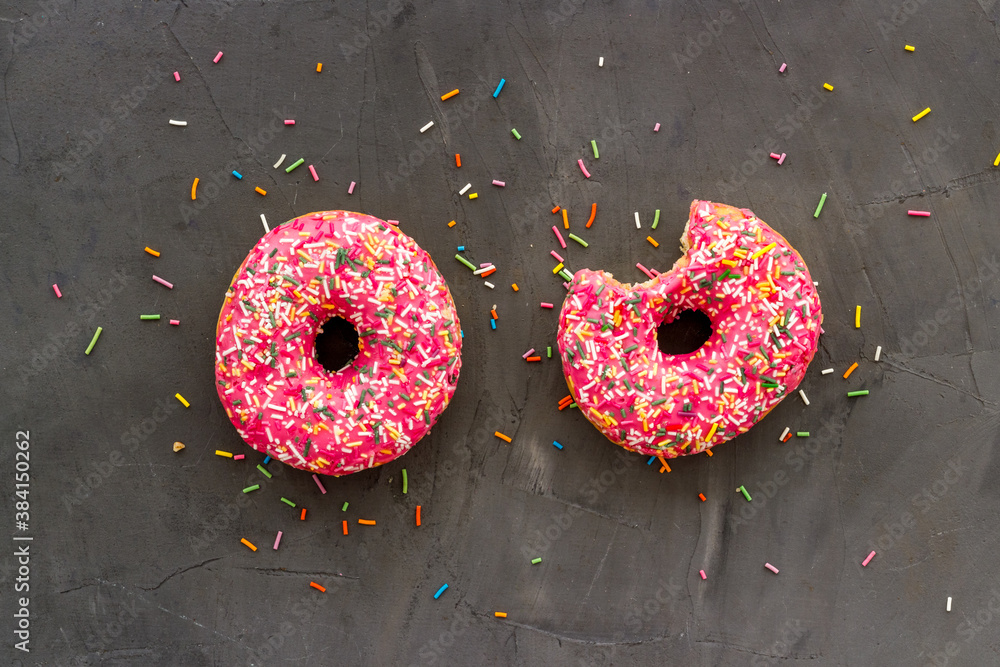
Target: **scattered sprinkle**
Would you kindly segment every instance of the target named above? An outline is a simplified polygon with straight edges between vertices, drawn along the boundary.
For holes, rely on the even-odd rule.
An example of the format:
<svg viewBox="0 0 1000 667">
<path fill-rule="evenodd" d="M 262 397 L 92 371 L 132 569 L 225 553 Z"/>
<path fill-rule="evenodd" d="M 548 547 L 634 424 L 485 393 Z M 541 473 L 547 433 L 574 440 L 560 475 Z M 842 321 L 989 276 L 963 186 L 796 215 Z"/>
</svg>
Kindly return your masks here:
<svg viewBox="0 0 1000 667">
<path fill-rule="evenodd" d="M 932 108 L 928 107 L 913 117 L 911 121 L 916 122 L 925 116 L 930 113 L 931 109 Z"/>
<path fill-rule="evenodd" d="M 498 431 L 495 431 L 494 435 L 499 438 L 511 444 L 512 440 L 509 436 L 508 436 Z"/>
<path fill-rule="evenodd" d="M 455 89 L 441 96 L 441 101 L 445 101 L 459 94 L 459 89 Z"/>
<path fill-rule="evenodd" d="M 854 362 L 848 369 L 844 374 L 842 378 L 846 379 L 852 374 L 854 370 L 858 368 L 859 365 L 858 362 Z"/>
<path fill-rule="evenodd" d="M 420 129 L 420 133 L 424 133 L 432 127 L 433 127 L 434 123 L 435 122 L 431 121 L 424 126 Z"/>
<path fill-rule="evenodd" d="M 324 593 L 326 592 L 326 588 L 322 586 L 321 585 L 311 581 L 310 586 Z"/>
<path fill-rule="evenodd" d="M 516 129 L 512 128 L 511 131 L 513 135 L 517 140 L 521 140 L 521 136 Z"/>
<path fill-rule="evenodd" d="M 765 563 L 765 567 L 771 571 L 775 574 L 779 574 L 779 570 L 775 567 L 769 563 Z"/>
<path fill-rule="evenodd" d="M 814 218 L 818 218 L 822 210 L 824 205 L 827 198 L 827 193 L 824 192 L 821 197 L 816 209 L 814 213 Z"/>
<path fill-rule="evenodd" d="M 241 538 L 241 543 L 253 551 L 257 551 L 257 547 L 250 542 L 246 539 L 245 538 Z M 221 56 L 221 51 L 220 54 Z"/>
<path fill-rule="evenodd" d="M 908 215 L 912 216 L 923 217 L 930 217 L 931 213 L 930 211 L 912 210 L 908 210 Z"/>
<path fill-rule="evenodd" d="M 881 350 L 882 352 L 882 348 L 879 344 L 876 349 L 874 357 L 874 361 L 878 362 L 880 360 Z"/>
<path fill-rule="evenodd" d="M 493 98 L 497 98 L 501 91 L 505 83 L 505 79 L 503 78 L 502 77 L 498 85 L 493 94 Z"/>
<path fill-rule="evenodd" d="M 541 557 L 537 557 L 531 560 L 531 564 L 533 564 L 534 565 L 542 562 L 542 558 Z"/>
<path fill-rule="evenodd" d="M 168 288 L 169 289 L 173 289 L 173 284 L 153 274 L 152 279 L 155 281 Z"/>
<path fill-rule="evenodd" d="M 279 544 L 282 536 L 282 531 L 278 531 L 273 545 L 273 550 L 277 550 L 279 548 Z"/>
<path fill-rule="evenodd" d="M 62 294 L 57 284 L 53 284 L 52 287 L 57 297 L 58 298 L 62 298 Z"/>
<path fill-rule="evenodd" d="M 587 170 L 584 164 L 582 159 L 578 159 L 578 165 L 585 177 L 589 179 L 591 175 Z"/>
<path fill-rule="evenodd" d="M 447 583 L 443 585 L 442 585 L 434 595 L 434 599 L 438 599 L 445 591 L 449 586 Z"/>
<path fill-rule="evenodd" d="M 831 91 L 835 90 L 834 89 L 834 86 L 828 83 L 824 83 L 823 86 L 826 90 Z"/>
<path fill-rule="evenodd" d="M 220 50 L 213 60 L 214 63 L 218 63 L 221 59 L 223 56 L 223 52 L 221 51 Z"/>
<path fill-rule="evenodd" d="M 178 120 L 170 119 L 168 124 L 175 126 L 187 126 L 187 121 L 182 121 Z"/>
<path fill-rule="evenodd" d="M 869 553 L 869 554 L 862 563 L 862 567 L 866 567 L 876 554 L 874 550 Z"/>
<path fill-rule="evenodd" d="M 190 407 L 190 403 L 181 395 L 179 393 L 175 393 L 175 397 L 185 408 L 189 408 Z"/>
<path fill-rule="evenodd" d="M 103 330 L 103 327 L 98 326 L 88 346 L 85 351 L 85 355 L 89 355 L 93 349 L 95 345 Z"/>
<path fill-rule="evenodd" d="M 854 397 L 865 396 L 869 395 L 869 390 L 859 390 L 853 391 L 847 393 L 847 397 Z"/>
</svg>

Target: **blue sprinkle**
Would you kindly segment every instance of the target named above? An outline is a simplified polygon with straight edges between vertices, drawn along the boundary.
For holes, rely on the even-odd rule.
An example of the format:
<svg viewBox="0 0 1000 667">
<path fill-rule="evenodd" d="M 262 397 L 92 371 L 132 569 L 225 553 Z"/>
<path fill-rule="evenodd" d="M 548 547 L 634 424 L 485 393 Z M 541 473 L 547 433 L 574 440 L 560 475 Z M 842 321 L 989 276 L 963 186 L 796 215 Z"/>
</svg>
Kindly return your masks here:
<svg viewBox="0 0 1000 667">
<path fill-rule="evenodd" d="M 505 79 L 501 78 L 501 79 L 494 93 L 493 94 L 493 98 L 497 98 L 497 97 L 501 91 L 505 83 Z"/>
<path fill-rule="evenodd" d="M 448 584 L 444 584 L 434 595 L 434 599 L 438 599 L 449 586 Z"/>
<path fill-rule="evenodd" d="M 654 456 L 652 456 L 648 459 L 647 464 L 647 465 L 651 465 L 656 459 L 656 457 Z"/>
<path fill-rule="evenodd" d="M 552 444 L 556 447 L 561 450 L 563 449 L 563 445 L 556 441 L 552 441 L 554 442 Z"/>
<path fill-rule="evenodd" d="M 460 329 L 460 334 L 463 339 L 464 337 L 464 330 Z"/>
<path fill-rule="evenodd" d="M 264 466 L 265 465 L 271 460 L 271 457 L 268 455 L 263 462 Z"/>
<path fill-rule="evenodd" d="M 463 245 L 461 246 L 457 246 L 457 250 L 460 252 L 462 252 L 465 250 L 465 246 Z"/>
<path fill-rule="evenodd" d="M 243 176 L 241 174 L 234 170 L 232 173 L 235 177 L 242 180 Z"/>
<path fill-rule="evenodd" d="M 496 328 L 496 322 L 492 317 L 491 319 L 491 327 L 494 331 Z"/>
</svg>

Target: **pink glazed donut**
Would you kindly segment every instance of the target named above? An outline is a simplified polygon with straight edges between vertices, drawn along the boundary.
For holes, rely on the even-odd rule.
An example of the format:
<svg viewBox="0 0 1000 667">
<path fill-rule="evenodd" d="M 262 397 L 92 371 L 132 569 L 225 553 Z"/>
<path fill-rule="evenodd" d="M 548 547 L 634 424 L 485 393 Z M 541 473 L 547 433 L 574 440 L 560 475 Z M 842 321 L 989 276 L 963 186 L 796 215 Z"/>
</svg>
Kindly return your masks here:
<svg viewBox="0 0 1000 667">
<path fill-rule="evenodd" d="M 429 431 L 454 394 L 461 366 L 461 334 L 456 309 L 445 280 L 427 253 L 397 228 L 368 215 L 342 210 L 306 214 L 268 232 L 248 255 L 234 277 L 219 316 L 216 346 L 216 378 L 219 397 L 237 431 L 251 447 L 297 468 L 339 477 L 383 464 L 404 454 Z M 352 363 L 337 372 L 328 372 L 316 359 L 315 338 L 324 321 L 338 315 L 358 328 L 359 353 Z"/>
<path fill-rule="evenodd" d="M 574 277 L 560 314 L 558 345 L 569 390 L 584 415 L 610 440 L 632 451 L 669 458 L 698 453 L 747 431 L 799 385 L 817 348 L 822 322 L 820 300 L 804 261 L 785 239 L 749 210 L 697 200 L 691 204 L 689 220 L 681 240 L 683 255 L 671 270 L 639 285 L 621 284 L 604 271 L 579 270 Z M 713 332 L 705 344 L 691 354 L 669 355 L 659 352 L 656 336 L 659 324 L 672 321 L 684 310 L 700 310 L 711 319 Z"/>
</svg>

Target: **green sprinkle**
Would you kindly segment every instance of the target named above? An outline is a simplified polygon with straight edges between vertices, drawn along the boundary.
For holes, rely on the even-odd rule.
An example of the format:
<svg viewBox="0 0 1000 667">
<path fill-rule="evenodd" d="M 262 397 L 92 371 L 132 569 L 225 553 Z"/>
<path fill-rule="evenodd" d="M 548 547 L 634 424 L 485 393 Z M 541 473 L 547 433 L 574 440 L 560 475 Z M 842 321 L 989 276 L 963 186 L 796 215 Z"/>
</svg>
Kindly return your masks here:
<svg viewBox="0 0 1000 667">
<path fill-rule="evenodd" d="M 242 493 L 246 493 L 254 491 L 259 489 L 261 487 L 258 485 L 252 485 L 252 486 L 244 488 Z"/>
<path fill-rule="evenodd" d="M 814 218 L 818 218 L 824 205 L 827 198 L 827 193 L 824 192 L 821 197 L 817 207 L 814 213 Z"/>
<path fill-rule="evenodd" d="M 564 269 L 560 271 L 559 275 L 564 278 L 567 282 L 572 282 L 573 278 L 572 274 L 571 274 L 565 269 Z"/>
<path fill-rule="evenodd" d="M 586 248 L 589 244 L 579 237 L 572 233 L 569 233 L 569 238 L 575 241 L 581 245 Z"/>
<path fill-rule="evenodd" d="M 402 490 L 403 494 L 407 494 L 408 488 L 408 484 L 407 473 L 406 469 L 402 469 Z"/>
<path fill-rule="evenodd" d="M 745 486 L 741 485 L 742 486 L 738 488 L 744 496 L 748 502 L 752 500 L 751 496 L 745 488 Z"/>
<path fill-rule="evenodd" d="M 802 431 L 804 432 L 796 432 L 796 436 L 799 437 L 809 437 L 810 433 L 806 431 Z"/>
<path fill-rule="evenodd" d="M 476 267 L 470 262 L 459 254 L 455 254 L 455 258 L 471 270 L 475 271 Z"/>
<path fill-rule="evenodd" d="M 550 358 L 552 357 L 552 350 L 551 346 L 548 346 L 547 349 L 547 357 Z"/>
<path fill-rule="evenodd" d="M 374 334 L 377 331 L 374 329 L 370 329 L 360 334 L 362 337 Z"/>
<path fill-rule="evenodd" d="M 296 505 L 295 503 L 287 499 L 288 498 L 281 497 L 280 500 L 285 503 L 294 508 Z"/>
<path fill-rule="evenodd" d="M 658 399 L 651 404 L 654 406 L 659 405 L 667 401 L 669 399 L 665 398 L 660 398 L 662 399 Z"/>
<path fill-rule="evenodd" d="M 532 559 L 531 563 L 534 565 L 542 562 L 542 558 L 538 557 L 539 558 Z"/>
<path fill-rule="evenodd" d="M 596 144 L 596 140 L 592 140 L 591 143 L 595 159 L 599 159 L 599 154 L 598 149 Z"/>
<path fill-rule="evenodd" d="M 285 169 L 286 173 L 289 173 L 304 163 L 304 159 L 300 158 L 300 159 L 290 165 Z"/>
<path fill-rule="evenodd" d="M 99 325 L 96 330 L 94 335 L 90 343 L 85 351 L 86 356 L 90 354 L 103 330 Z"/>
<path fill-rule="evenodd" d="M 624 353 L 628 353 L 638 348 L 638 344 L 634 344 L 622 350 Z"/>
<path fill-rule="evenodd" d="M 347 511 L 349 504 L 349 502 L 345 501 L 342 507 L 342 511 Z"/>
<path fill-rule="evenodd" d="M 257 469 L 269 479 L 272 478 L 272 474 L 267 471 L 262 465 L 258 464 Z"/>
<path fill-rule="evenodd" d="M 140 319 L 143 320 L 159 320 L 161 316 L 158 314 L 154 314 L 152 315 L 140 315 Z"/>
<path fill-rule="evenodd" d="M 852 397 L 865 396 L 869 395 L 869 390 L 859 390 L 857 391 L 852 391 L 847 393 L 847 397 Z"/>
<path fill-rule="evenodd" d="M 654 220 L 651 229 L 655 230 L 657 227 L 660 214 L 660 209 L 656 209 L 655 211 Z"/>
<path fill-rule="evenodd" d="M 511 132 L 517 140 L 521 140 L 521 136 L 516 129 L 512 128 Z"/>
</svg>

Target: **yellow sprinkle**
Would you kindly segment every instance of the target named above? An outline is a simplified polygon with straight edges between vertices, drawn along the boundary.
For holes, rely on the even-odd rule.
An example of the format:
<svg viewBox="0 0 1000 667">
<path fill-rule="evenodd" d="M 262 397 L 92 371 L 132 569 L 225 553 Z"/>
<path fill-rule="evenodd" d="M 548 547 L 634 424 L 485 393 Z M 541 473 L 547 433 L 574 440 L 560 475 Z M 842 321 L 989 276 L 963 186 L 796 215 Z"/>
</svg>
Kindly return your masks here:
<svg viewBox="0 0 1000 667">
<path fill-rule="evenodd" d="M 776 242 L 772 242 L 772 243 L 765 247 L 760 249 L 754 253 L 751 259 L 756 259 L 776 247 Z"/>
<path fill-rule="evenodd" d="M 994 161 L 993 166 L 1000 166 L 1000 155 L 999 153 Z"/>
<path fill-rule="evenodd" d="M 470 192 L 469 197 L 470 200 L 478 198 L 478 193 L 471 193 Z"/>
<path fill-rule="evenodd" d="M 860 329 L 861 321 L 861 306 L 857 304 L 856 308 L 855 321 L 855 327 Z"/>
<path fill-rule="evenodd" d="M 715 433 L 718 427 L 718 422 L 714 423 L 713 423 L 712 427 L 710 430 L 706 439 L 706 441 L 710 441 Z"/>
<path fill-rule="evenodd" d="M 931 111 L 930 106 L 912 118 L 912 122 L 916 122 L 925 116 Z"/>
<path fill-rule="evenodd" d="M 496 611 L 498 612 L 494 612 L 495 617 L 500 618 L 504 618 L 508 617 L 506 612 L 502 612 Z"/>
<path fill-rule="evenodd" d="M 230 458 L 234 457 L 232 453 L 220 450 L 216 450 L 215 453 L 216 455 Z"/>
<path fill-rule="evenodd" d="M 913 52 L 914 50 L 915 52 L 915 47 L 910 45 L 905 45 L 905 50 Z"/>
<path fill-rule="evenodd" d="M 182 396 L 178 393 L 176 393 L 175 396 L 184 406 L 186 408 L 190 407 L 190 405 L 188 401 Z"/>
<path fill-rule="evenodd" d="M 456 225 L 456 221 L 454 220 L 453 220 L 448 223 L 449 228 L 450 227 L 454 227 Z"/>
<path fill-rule="evenodd" d="M 552 272 L 553 274 L 557 274 L 560 270 L 564 268 L 564 264 L 563 263 L 559 263 L 553 270 Z"/>
<path fill-rule="evenodd" d="M 834 89 L 834 87 L 832 85 L 828 83 L 824 83 L 823 86 L 826 90 L 831 91 L 835 90 Z"/>
</svg>

